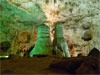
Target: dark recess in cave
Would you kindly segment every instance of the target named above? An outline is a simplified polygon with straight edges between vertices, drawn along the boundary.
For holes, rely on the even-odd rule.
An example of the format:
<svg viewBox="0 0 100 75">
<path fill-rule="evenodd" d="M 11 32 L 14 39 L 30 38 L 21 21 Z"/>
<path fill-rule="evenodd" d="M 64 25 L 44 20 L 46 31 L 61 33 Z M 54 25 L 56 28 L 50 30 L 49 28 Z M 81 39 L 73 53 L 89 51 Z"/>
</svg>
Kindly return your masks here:
<svg viewBox="0 0 100 75">
<path fill-rule="evenodd" d="M 89 53 L 88 56 L 99 57 L 100 57 L 100 52 L 97 48 L 93 48 Z"/>
<path fill-rule="evenodd" d="M 11 46 L 10 42 L 8 41 L 4 41 L 0 43 L 0 50 L 7 51 Z"/>
<path fill-rule="evenodd" d="M 26 51 L 24 55 L 25 57 L 29 57 L 29 53 L 31 52 L 34 47 L 33 45 L 32 47 L 28 48 L 30 49 Z"/>
</svg>

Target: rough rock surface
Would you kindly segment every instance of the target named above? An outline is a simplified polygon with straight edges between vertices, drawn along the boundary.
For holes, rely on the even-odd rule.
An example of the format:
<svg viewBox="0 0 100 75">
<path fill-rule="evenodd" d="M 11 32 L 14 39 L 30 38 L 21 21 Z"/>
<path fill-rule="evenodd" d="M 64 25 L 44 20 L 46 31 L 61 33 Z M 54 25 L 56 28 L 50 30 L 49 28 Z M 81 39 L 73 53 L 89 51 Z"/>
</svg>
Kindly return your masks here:
<svg viewBox="0 0 100 75">
<path fill-rule="evenodd" d="M 74 54 L 81 53 L 86 56 L 91 49 L 95 47 L 98 49 L 100 49 L 100 45 L 99 47 L 100 41 L 98 37 L 100 37 L 100 30 L 99 32 L 100 26 L 100 21 L 99 23 L 100 17 L 99 19 L 100 15 L 100 9 L 99 11 L 100 3 L 99 5 L 100 1 L 98 0 L 83 0 L 85 1 L 79 0 L 60 0 L 62 1 L 58 0 L 48 0 L 48 3 L 45 3 L 45 0 L 43 3 L 44 7 L 43 5 L 43 11 L 45 12 L 47 19 L 48 20 L 50 25 L 51 25 L 56 22 L 59 21 L 59 20 L 64 22 L 63 26 L 64 26 L 65 35 L 67 36 L 66 39 L 70 41 L 70 44 L 73 44 L 73 50 L 78 53 L 76 53 Z M 83 37 L 90 38 L 92 37 L 92 39 L 88 41 L 84 41 L 84 39 L 82 39 L 83 36 L 87 30 L 90 30 L 92 34 L 88 37 L 87 35 Z M 74 56 L 76 56 L 75 54 Z M 67 38 L 68 37 L 70 38 Z"/>
<path fill-rule="evenodd" d="M 57 69 L 64 71 L 70 74 L 99 74 L 100 70 L 100 65 L 99 64 L 100 60 L 98 58 L 90 57 L 80 57 L 76 58 L 71 58 L 65 59 L 67 58 L 63 59 L 62 59 L 57 62 L 55 60 L 55 63 L 51 64 L 50 68 L 54 70 Z"/>
<path fill-rule="evenodd" d="M 6 51 L 6 50 L 10 48 L 11 44 L 9 41 L 4 41 L 0 43 L 0 50 Z"/>
<path fill-rule="evenodd" d="M 0 69 L 1 67 L 1 74 L 5 75 L 6 74 L 28 74 L 26 75 L 33 74 L 31 75 L 36 74 L 34 75 L 40 74 L 38 75 L 42 74 L 49 75 L 49 74 L 51 75 L 55 74 L 57 75 L 61 74 L 60 75 L 64 74 L 65 75 L 76 74 L 76 73 L 80 75 L 81 74 L 90 75 L 94 73 L 94 74 L 98 74 L 99 71 L 100 73 L 100 67 L 98 61 L 99 63 L 99 59 L 91 57 L 86 57 L 70 58 L 63 58 L 63 59 L 55 57 L 45 57 L 39 58 L 36 57 L 32 58 L 18 58 L 8 59 L 0 60 L 1 64 Z"/>
<path fill-rule="evenodd" d="M 11 48 L 9 49 L 8 50 L 6 54 L 8 55 L 12 52 L 16 53 L 17 50 L 19 50 L 19 48 L 20 44 L 22 41 L 24 42 L 26 41 L 23 41 L 25 39 L 22 39 L 22 38 L 24 34 L 23 32 L 29 33 L 26 35 L 34 36 L 32 35 L 34 35 L 34 27 L 32 26 L 34 22 L 35 18 L 28 13 L 23 10 L 19 9 L 19 8 L 8 3 L 7 0 L 0 0 L 0 43 L 4 42 L 2 41 L 7 41 L 11 43 Z M 32 45 L 29 46 L 33 45 L 31 43 L 32 41 L 31 39 L 31 42 L 28 43 Z M 23 50 L 25 48 L 20 48 L 21 49 Z M 33 37 L 32 37 L 32 39 L 36 39 Z M 33 34 L 30 35 L 30 33 L 33 33 Z M 20 38 L 17 37 L 20 35 Z M 27 36 L 24 37 L 27 38 Z M 25 46 L 26 43 L 24 43 Z M 35 42 L 34 40 L 33 42 Z M 19 39 L 21 40 L 18 40 Z"/>
<path fill-rule="evenodd" d="M 81 53 L 86 56 L 92 48 L 96 47 L 99 51 L 100 49 L 100 45 L 99 47 L 100 41 L 99 39 L 100 35 L 100 8 L 99 10 L 100 4 L 100 0 L 64 0 L 28 0 L 0 0 L 0 20 L 0 35 L 3 35 L 1 36 L 0 37 L 0 42 L 8 40 L 7 41 L 13 42 L 11 41 L 14 40 L 18 33 L 24 30 L 30 30 L 33 24 L 33 26 L 37 26 L 42 23 L 38 23 L 41 22 L 46 21 L 46 19 L 47 17 L 48 24 L 46 25 L 51 25 L 56 22 L 60 20 L 64 22 L 63 27 L 64 25 L 64 30 L 67 41 L 69 40 L 70 45 L 73 45 L 73 48 L 71 49 L 68 43 L 69 50 L 75 51 L 75 55 L 72 56 L 77 56 L 78 53 Z M 84 34 L 87 30 L 91 30 L 92 34 L 92 39 L 88 41 L 84 41 L 82 38 Z M 83 37 L 87 37 L 87 34 L 86 36 Z M 45 17 L 46 15 L 46 18 Z"/>
<path fill-rule="evenodd" d="M 98 49 L 94 48 L 89 52 L 88 56 L 91 56 L 100 58 L 100 51 Z"/>
<path fill-rule="evenodd" d="M 89 31 L 85 31 L 83 37 L 81 38 L 85 41 L 89 41 L 92 40 L 93 37 L 92 36 L 93 32 L 92 34 L 91 30 L 87 30 Z"/>
<path fill-rule="evenodd" d="M 11 49 L 10 52 L 10 54 L 14 54 L 17 55 L 15 54 L 22 56 L 23 58 L 24 54 L 25 52 L 26 54 L 27 50 L 31 50 L 29 49 L 33 50 L 30 48 L 32 47 L 35 45 L 37 38 L 37 33 L 38 33 L 37 29 L 35 29 L 31 31 L 25 31 L 19 32 L 17 36 L 15 37 L 17 38 L 12 41 L 12 45 L 10 49 Z"/>
</svg>

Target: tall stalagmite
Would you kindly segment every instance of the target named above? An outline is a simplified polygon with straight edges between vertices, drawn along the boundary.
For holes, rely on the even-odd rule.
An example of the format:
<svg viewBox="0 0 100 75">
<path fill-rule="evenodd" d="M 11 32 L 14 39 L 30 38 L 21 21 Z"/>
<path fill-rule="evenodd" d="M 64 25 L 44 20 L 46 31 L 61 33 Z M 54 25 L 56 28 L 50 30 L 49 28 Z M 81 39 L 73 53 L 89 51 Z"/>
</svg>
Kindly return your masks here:
<svg viewBox="0 0 100 75">
<path fill-rule="evenodd" d="M 57 23 L 56 24 L 54 38 L 54 44 L 56 52 L 58 56 L 66 57 L 70 57 L 70 52 L 69 54 L 68 46 L 64 37 L 64 33 L 62 25 L 63 24 L 59 22 Z"/>
<path fill-rule="evenodd" d="M 37 54 L 42 55 L 40 54 L 45 55 L 51 55 L 52 53 L 53 46 L 52 45 L 50 38 L 50 32 L 49 27 L 48 27 L 45 25 L 40 25 L 38 28 L 38 39 L 36 43 L 34 48 L 33 49 L 30 54 L 30 58 L 31 57 L 34 55 L 39 55 Z"/>
</svg>

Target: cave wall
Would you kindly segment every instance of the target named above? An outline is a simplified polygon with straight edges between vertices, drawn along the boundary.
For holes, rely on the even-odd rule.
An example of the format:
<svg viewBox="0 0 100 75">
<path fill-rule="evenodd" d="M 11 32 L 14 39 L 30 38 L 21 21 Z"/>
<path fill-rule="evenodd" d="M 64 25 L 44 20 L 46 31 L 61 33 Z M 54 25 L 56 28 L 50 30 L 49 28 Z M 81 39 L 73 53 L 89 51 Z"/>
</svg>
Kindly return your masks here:
<svg viewBox="0 0 100 75">
<path fill-rule="evenodd" d="M 32 15 L 28 13 L 23 10 L 20 9 L 16 6 L 12 5 L 5 0 L 0 0 L 0 55 L 8 55 L 12 53 L 14 54 L 18 53 L 16 52 L 20 50 L 24 51 L 22 50 L 27 50 L 32 46 L 33 46 L 36 40 L 37 36 L 37 28 L 36 28 L 33 26 L 35 19 Z M 5 53 L 4 51 L 5 50 L 1 47 L 3 42 L 7 43 L 5 42 L 8 42 L 12 45 L 8 45 L 10 46 L 9 50 L 8 47 Z M 5 44 L 5 45 L 2 46 L 7 47 L 9 46 Z"/>
<path fill-rule="evenodd" d="M 37 27 L 42 23 L 49 21 L 45 24 L 50 27 L 51 31 L 55 27 L 54 24 L 55 23 L 59 21 L 61 21 L 63 22 L 64 34 L 67 41 L 70 52 L 72 52 L 74 57 L 75 55 L 76 57 L 77 53 L 82 53 L 83 55 L 87 55 L 90 50 L 94 47 L 95 47 L 100 50 L 100 45 L 99 47 L 100 41 L 99 39 L 100 35 L 100 21 L 100 1 L 98 0 L 61 0 L 24 0 L 0 0 L 0 36 L 0 43 L 3 41 L 9 41 L 11 44 L 15 39 L 16 41 L 16 37 L 22 33 L 25 32 L 31 35 L 33 34 L 30 33 L 34 33 L 34 26 L 35 27 Z M 23 33 L 22 37 L 24 35 Z M 34 34 L 33 35 L 34 36 Z"/>
<path fill-rule="evenodd" d="M 99 32 L 100 26 L 100 21 L 99 23 L 100 17 L 99 19 L 100 15 L 100 8 L 99 10 L 100 5 L 100 1 L 98 0 L 73 0 L 75 1 L 71 0 L 61 0 L 63 1 L 57 0 L 47 0 L 50 2 L 48 3 L 42 2 L 44 3 L 43 6 L 43 10 L 45 13 L 47 18 L 48 24 L 52 27 L 51 30 L 51 32 L 54 27 L 54 24 L 53 23 L 60 21 L 64 22 L 63 23 L 64 31 L 65 36 L 69 46 L 70 52 L 74 53 L 73 54 L 73 56 L 77 56 L 78 53 L 81 53 L 86 56 L 90 51 L 91 49 L 95 47 L 100 50 L 100 45 L 99 47 L 100 41 L 99 39 L 100 35 L 100 30 Z"/>
</svg>

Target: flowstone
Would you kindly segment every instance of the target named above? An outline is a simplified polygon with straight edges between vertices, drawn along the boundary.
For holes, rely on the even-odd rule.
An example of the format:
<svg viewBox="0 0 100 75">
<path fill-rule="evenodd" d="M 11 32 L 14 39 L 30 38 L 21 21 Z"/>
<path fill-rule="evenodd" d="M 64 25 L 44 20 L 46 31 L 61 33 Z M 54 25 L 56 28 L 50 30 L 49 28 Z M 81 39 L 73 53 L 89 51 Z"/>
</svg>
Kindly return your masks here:
<svg viewBox="0 0 100 75">
<path fill-rule="evenodd" d="M 30 57 L 34 56 L 35 55 L 51 55 L 52 53 L 53 46 L 50 39 L 50 32 L 49 27 L 48 27 L 44 25 L 40 25 L 38 28 L 38 39 L 36 43 L 34 48 L 33 49 L 30 53 Z"/>
<path fill-rule="evenodd" d="M 64 37 L 64 33 L 63 29 L 62 24 L 58 22 L 57 24 L 56 22 L 56 26 L 55 30 L 56 28 L 55 34 L 55 38 L 54 36 L 55 40 L 54 41 L 55 49 L 58 55 L 65 57 L 70 57 L 70 52 L 69 54 L 68 46 Z"/>
</svg>

